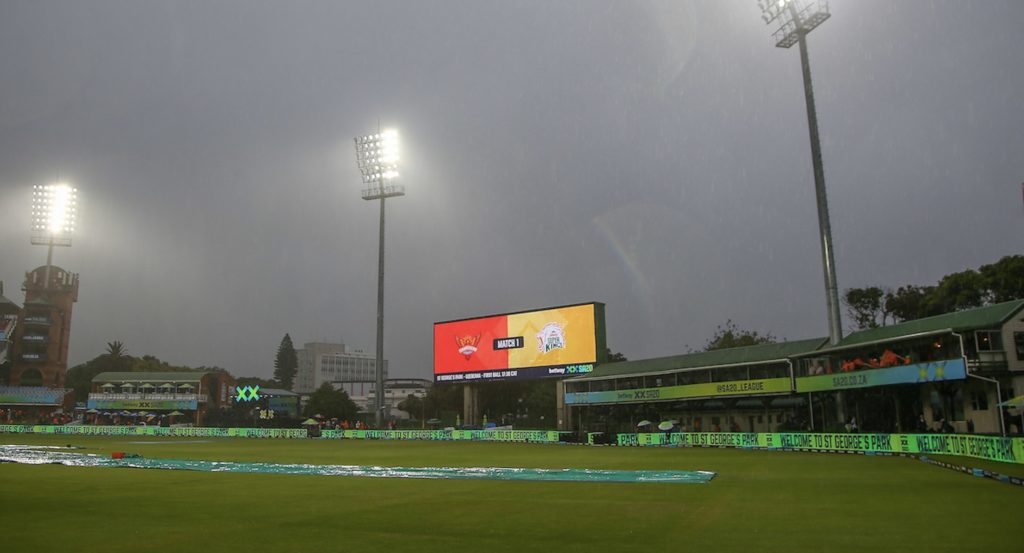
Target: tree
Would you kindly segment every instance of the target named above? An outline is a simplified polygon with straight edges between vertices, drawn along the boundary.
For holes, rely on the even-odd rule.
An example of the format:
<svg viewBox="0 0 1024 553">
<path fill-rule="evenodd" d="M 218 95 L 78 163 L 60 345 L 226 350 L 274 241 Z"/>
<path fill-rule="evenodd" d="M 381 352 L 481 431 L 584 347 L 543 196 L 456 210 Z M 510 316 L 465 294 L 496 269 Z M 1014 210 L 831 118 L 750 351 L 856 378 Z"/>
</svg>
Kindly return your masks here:
<svg viewBox="0 0 1024 553">
<path fill-rule="evenodd" d="M 93 378 L 104 372 L 128 372 L 134 370 L 133 365 L 135 361 L 131 356 L 126 355 L 127 350 L 122 342 L 118 341 L 108 342 L 106 352 L 85 363 L 73 367 L 66 372 L 66 386 L 73 389 L 77 401 L 84 401 L 88 396 Z"/>
<path fill-rule="evenodd" d="M 336 389 L 329 383 L 325 382 L 311 395 L 306 410 L 307 416 L 321 415 L 326 418 L 349 419 L 355 419 L 358 414 L 358 406 L 351 400 L 346 392 Z"/>
<path fill-rule="evenodd" d="M 413 394 L 409 394 L 406 399 L 402 400 L 397 406 L 398 409 L 409 414 L 410 418 L 415 419 L 420 419 L 425 413 L 425 401 L 421 398 Z"/>
<path fill-rule="evenodd" d="M 740 330 L 729 318 L 724 326 L 718 326 L 714 335 L 704 346 L 703 351 L 707 351 L 772 343 L 777 341 L 776 337 L 770 333 L 762 334 L 755 331 Z"/>
<path fill-rule="evenodd" d="M 282 387 L 288 390 L 292 389 L 298 366 L 297 355 L 289 334 L 287 332 L 281 342 L 278 349 L 274 364 L 275 369 L 274 374 L 275 379 L 279 382 Z"/>
<path fill-rule="evenodd" d="M 989 294 L 990 301 L 997 303 L 1024 298 L 1024 255 L 1015 255 L 1013 256 L 1005 256 L 995 263 L 981 266 L 979 270 L 985 287 Z"/>
<path fill-rule="evenodd" d="M 867 287 L 865 288 L 848 288 L 843 297 L 843 302 L 847 307 L 847 314 L 852 319 L 857 330 L 880 327 L 879 318 L 884 325 L 885 319 L 885 313 L 883 299 L 885 293 L 880 287 Z"/>
<path fill-rule="evenodd" d="M 946 275 L 930 295 L 926 304 L 929 315 L 934 315 L 979 307 L 985 304 L 988 295 L 984 280 L 979 272 L 972 270 L 968 270 Z"/>
<path fill-rule="evenodd" d="M 908 285 L 901 286 L 894 292 L 890 291 L 886 293 L 884 301 L 884 311 L 888 313 L 894 322 L 899 322 L 917 319 L 927 316 L 927 305 L 930 297 L 935 287 Z"/>
<path fill-rule="evenodd" d="M 606 362 L 617 362 L 628 361 L 625 355 L 619 352 L 612 352 L 611 349 L 606 347 Z"/>
<path fill-rule="evenodd" d="M 424 407 L 427 418 L 443 418 L 446 413 L 461 413 L 463 408 L 463 391 L 461 386 L 451 385 L 432 385 L 424 398 L 425 403 Z"/>
<path fill-rule="evenodd" d="M 119 359 L 125 356 L 127 349 L 121 341 L 114 341 L 107 343 L 108 348 L 106 354 L 109 358 L 114 359 Z"/>
</svg>

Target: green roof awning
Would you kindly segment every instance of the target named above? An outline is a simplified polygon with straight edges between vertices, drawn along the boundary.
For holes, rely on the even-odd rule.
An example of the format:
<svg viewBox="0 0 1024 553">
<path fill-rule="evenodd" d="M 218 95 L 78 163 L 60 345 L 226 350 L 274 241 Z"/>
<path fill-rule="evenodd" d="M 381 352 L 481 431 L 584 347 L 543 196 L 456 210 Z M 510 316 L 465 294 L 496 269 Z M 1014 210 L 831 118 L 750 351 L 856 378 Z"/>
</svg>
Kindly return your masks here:
<svg viewBox="0 0 1024 553">
<path fill-rule="evenodd" d="M 856 332 L 844 337 L 836 347 L 826 346 L 815 354 L 869 344 L 953 332 L 961 332 L 999 328 L 1007 321 L 1024 308 L 1024 300 L 1015 300 L 974 309 L 944 314 Z"/>
<path fill-rule="evenodd" d="M 814 351 L 827 341 L 826 337 L 813 339 L 725 349 L 643 360 L 598 364 L 591 373 L 568 380 L 571 381 L 583 381 L 639 375 L 664 373 L 687 369 L 709 368 L 736 365 L 766 363 L 776 361 L 783 361 L 798 354 Z"/>
<path fill-rule="evenodd" d="M 171 371 L 164 371 L 162 372 L 104 372 L 99 374 L 91 380 L 94 382 L 131 382 L 140 383 L 144 382 L 159 383 L 172 383 L 172 385 L 187 382 L 197 383 L 201 381 L 203 377 L 211 373 L 207 371 L 188 372 L 186 371 L 177 372 Z"/>
</svg>

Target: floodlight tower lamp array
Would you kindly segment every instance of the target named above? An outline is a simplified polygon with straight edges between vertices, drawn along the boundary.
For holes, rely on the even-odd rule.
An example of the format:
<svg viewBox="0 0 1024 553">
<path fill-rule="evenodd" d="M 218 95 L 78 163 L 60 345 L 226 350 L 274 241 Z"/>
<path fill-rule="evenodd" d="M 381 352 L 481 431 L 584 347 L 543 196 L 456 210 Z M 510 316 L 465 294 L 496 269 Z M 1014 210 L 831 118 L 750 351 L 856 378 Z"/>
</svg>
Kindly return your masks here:
<svg viewBox="0 0 1024 553">
<path fill-rule="evenodd" d="M 762 18 L 766 24 L 770 25 L 774 23 L 780 25 L 772 35 L 776 42 L 776 46 L 782 48 L 789 48 L 798 43 L 801 36 L 805 36 L 830 17 L 830 9 L 827 0 L 759 0 L 758 5 L 762 11 Z"/>
<path fill-rule="evenodd" d="M 54 183 L 56 184 L 34 186 L 31 211 L 31 244 L 40 245 L 71 246 L 71 235 L 74 231 L 77 212 L 77 189 L 65 183 Z"/>
</svg>

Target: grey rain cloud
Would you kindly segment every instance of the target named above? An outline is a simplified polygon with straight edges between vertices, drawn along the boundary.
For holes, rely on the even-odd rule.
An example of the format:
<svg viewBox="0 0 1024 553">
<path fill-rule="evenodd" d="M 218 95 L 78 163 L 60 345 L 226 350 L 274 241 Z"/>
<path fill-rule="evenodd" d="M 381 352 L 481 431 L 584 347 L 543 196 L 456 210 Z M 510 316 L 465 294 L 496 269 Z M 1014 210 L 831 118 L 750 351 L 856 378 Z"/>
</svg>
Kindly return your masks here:
<svg viewBox="0 0 1024 553">
<path fill-rule="evenodd" d="M 588 301 L 606 302 L 609 346 L 633 359 L 675 354 L 702 344 L 724 320 L 793 340 L 828 334 L 798 53 L 774 47 L 754 1 L 657 1 L 137 2 L 125 1 L 6 2 L 0 8 L 0 277 L 16 302 L 24 271 L 44 263 L 45 249 L 28 245 L 30 186 L 66 177 L 81 190 L 80 224 L 73 248 L 56 251 L 55 263 L 82 276 L 73 325 L 71 361 L 78 364 L 103 352 L 107 341 L 122 340 L 133 355 L 152 354 L 175 364 L 223 366 L 237 375 L 270 376 L 275 348 L 286 331 L 298 342 L 339 339 L 372 353 L 375 341 L 377 206 L 361 200 L 351 138 L 384 123 L 401 129 L 405 197 L 388 203 L 385 346 L 394 376 L 430 375 L 433 321 Z M 935 282 L 940 276 L 1020 253 L 1024 226 L 1024 109 L 1024 2 L 831 1 L 833 17 L 809 37 L 840 287 Z"/>
</svg>

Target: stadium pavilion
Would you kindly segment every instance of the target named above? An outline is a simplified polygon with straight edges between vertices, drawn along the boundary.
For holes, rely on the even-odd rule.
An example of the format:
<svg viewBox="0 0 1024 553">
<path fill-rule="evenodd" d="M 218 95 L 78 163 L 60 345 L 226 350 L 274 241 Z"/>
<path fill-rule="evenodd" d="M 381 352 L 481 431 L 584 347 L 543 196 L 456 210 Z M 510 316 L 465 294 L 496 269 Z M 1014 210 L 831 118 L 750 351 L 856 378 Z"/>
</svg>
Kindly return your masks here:
<svg viewBox="0 0 1024 553">
<path fill-rule="evenodd" d="M 619 432 L 633 430 L 642 422 L 674 421 L 683 431 L 840 431 L 854 423 L 859 430 L 885 432 L 948 431 L 990 433 L 1022 431 L 1000 404 L 1024 389 L 1024 300 L 1019 300 L 856 332 L 833 347 L 823 338 L 694 353 L 661 358 L 601 364 L 587 375 L 566 380 L 564 401 L 573 428 L 582 431 Z"/>
<path fill-rule="evenodd" d="M 103 372 L 93 378 L 87 405 L 93 420 L 104 420 L 108 422 L 145 418 L 151 414 L 158 416 L 178 413 L 176 421 L 201 425 L 205 414 L 212 409 L 230 406 L 234 381 L 230 374 L 222 371 L 205 372 Z"/>
</svg>

